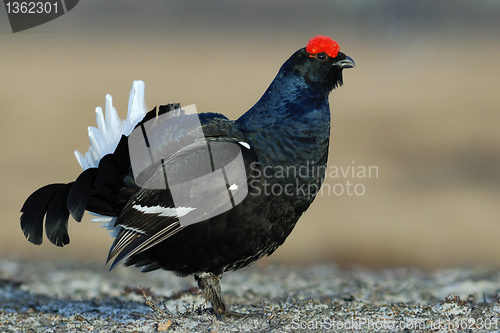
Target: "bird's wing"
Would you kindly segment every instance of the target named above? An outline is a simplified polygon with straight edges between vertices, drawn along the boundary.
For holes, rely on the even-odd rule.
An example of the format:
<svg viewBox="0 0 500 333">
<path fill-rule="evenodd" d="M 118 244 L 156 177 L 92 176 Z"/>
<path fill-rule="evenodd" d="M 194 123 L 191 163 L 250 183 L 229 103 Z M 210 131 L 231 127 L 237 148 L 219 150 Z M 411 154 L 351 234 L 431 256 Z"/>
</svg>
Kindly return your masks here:
<svg viewBox="0 0 500 333">
<path fill-rule="evenodd" d="M 184 146 L 180 144 L 176 151 L 159 159 L 157 163 L 144 170 L 146 176 L 140 175 L 141 187 L 127 203 L 119 215 L 115 225 L 122 227 L 109 252 L 108 261 L 115 257 L 111 268 L 128 258 L 146 250 L 161 242 L 192 224 L 206 220 L 232 208 L 245 198 L 247 191 L 247 179 L 257 160 L 252 148 L 247 142 L 241 141 L 241 135 L 235 132 L 233 123 L 216 114 L 200 114 L 204 137 L 196 138 Z M 173 142 L 186 144 L 186 137 L 193 134 L 193 129 L 177 127 L 182 133 L 177 135 L 167 130 L 169 144 Z M 148 137 L 160 135 L 153 127 Z M 155 147 L 153 152 L 157 157 L 162 147 Z M 165 133 L 165 128 L 161 129 Z"/>
</svg>

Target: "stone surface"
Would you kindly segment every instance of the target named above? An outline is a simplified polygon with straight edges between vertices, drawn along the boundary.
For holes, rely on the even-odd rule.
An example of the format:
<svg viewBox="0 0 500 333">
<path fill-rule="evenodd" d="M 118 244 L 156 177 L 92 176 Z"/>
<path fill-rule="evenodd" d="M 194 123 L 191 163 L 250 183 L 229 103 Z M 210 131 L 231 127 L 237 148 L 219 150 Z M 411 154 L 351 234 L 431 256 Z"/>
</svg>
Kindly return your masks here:
<svg viewBox="0 0 500 333">
<path fill-rule="evenodd" d="M 0 262 L 0 332 L 148 332 L 153 331 L 190 332 L 209 331 L 213 332 L 330 331 L 378 332 L 417 331 L 453 332 L 482 331 L 500 332 L 500 307 L 498 294 L 500 289 L 500 272 L 481 269 L 460 268 L 425 271 L 408 268 L 377 270 L 362 268 L 343 269 L 333 264 L 319 264 L 299 267 L 277 266 L 254 266 L 242 271 L 227 273 L 222 280 L 222 287 L 226 300 L 235 311 L 253 314 L 244 318 L 217 318 L 205 304 L 192 278 L 179 278 L 170 273 L 161 271 L 142 274 L 133 268 L 122 268 L 109 272 L 103 265 L 88 263 L 19 262 L 4 260 Z"/>
</svg>

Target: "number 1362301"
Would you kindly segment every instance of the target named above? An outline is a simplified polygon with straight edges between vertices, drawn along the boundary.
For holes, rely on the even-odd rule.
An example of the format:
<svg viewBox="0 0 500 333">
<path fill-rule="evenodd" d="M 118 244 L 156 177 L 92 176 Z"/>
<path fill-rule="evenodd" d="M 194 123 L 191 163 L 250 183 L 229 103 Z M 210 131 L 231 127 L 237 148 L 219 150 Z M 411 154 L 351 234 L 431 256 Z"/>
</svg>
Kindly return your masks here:
<svg viewBox="0 0 500 333">
<path fill-rule="evenodd" d="M 4 5 L 6 5 L 7 13 L 10 14 L 47 14 L 52 13 L 50 14 L 58 13 L 59 8 L 58 7 L 58 2 L 51 3 L 49 2 L 8 2 Z"/>
</svg>

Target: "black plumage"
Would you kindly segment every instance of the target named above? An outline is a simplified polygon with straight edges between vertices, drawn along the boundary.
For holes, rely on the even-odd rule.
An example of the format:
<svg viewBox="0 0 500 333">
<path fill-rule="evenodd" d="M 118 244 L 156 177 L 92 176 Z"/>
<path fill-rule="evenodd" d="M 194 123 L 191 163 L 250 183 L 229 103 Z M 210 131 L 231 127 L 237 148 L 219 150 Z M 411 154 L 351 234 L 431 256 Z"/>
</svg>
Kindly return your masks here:
<svg viewBox="0 0 500 333">
<path fill-rule="evenodd" d="M 70 242 L 67 227 L 69 214 L 79 222 L 82 218 L 84 210 L 115 218 L 114 225 L 118 232 L 108 255 L 108 261 L 113 260 L 111 268 L 122 262 L 141 267 L 146 271 L 162 268 L 183 275 L 194 275 L 206 299 L 211 302 L 217 314 L 230 314 L 220 292 L 219 280 L 224 272 L 242 268 L 275 251 L 285 240 L 302 214 L 312 202 L 324 179 L 328 153 L 330 126 L 330 112 L 328 98 L 330 91 L 342 83 L 342 69 L 354 67 L 353 60 L 339 51 L 336 42 L 324 36 L 317 36 L 288 59 L 260 100 L 238 120 L 232 121 L 220 114 L 212 113 L 199 114 L 199 118 L 204 138 L 200 140 L 195 134 L 197 127 L 188 125 L 193 115 L 180 115 L 166 126 L 159 120 L 161 116 L 179 109 L 179 104 L 170 104 L 148 112 L 135 128 L 147 133 L 148 152 L 157 157 L 167 148 L 174 151 L 134 176 L 132 165 L 141 161 L 129 151 L 131 136 L 122 136 L 114 152 L 101 158 L 98 167 L 87 168 L 73 183 L 48 185 L 34 192 L 22 207 L 21 226 L 26 237 L 35 244 L 41 244 L 44 215 L 46 232 L 50 241 L 60 247 Z M 196 203 L 207 206 L 203 214 L 197 206 L 184 207 L 174 213 L 175 204 L 171 189 L 176 185 L 224 168 L 239 152 L 242 156 L 245 177 L 232 185 L 226 181 L 228 188 L 218 189 L 216 181 L 192 182 L 182 195 Z M 186 225 L 181 222 L 185 214 L 197 223 Z M 169 180 L 162 189 L 157 186 L 167 175 Z M 244 187 L 248 192 L 242 201 L 238 195 Z M 212 169 L 206 169 L 201 162 L 209 159 Z M 206 220 L 206 209 L 214 215 Z M 231 203 L 233 208 L 225 209 Z"/>
</svg>

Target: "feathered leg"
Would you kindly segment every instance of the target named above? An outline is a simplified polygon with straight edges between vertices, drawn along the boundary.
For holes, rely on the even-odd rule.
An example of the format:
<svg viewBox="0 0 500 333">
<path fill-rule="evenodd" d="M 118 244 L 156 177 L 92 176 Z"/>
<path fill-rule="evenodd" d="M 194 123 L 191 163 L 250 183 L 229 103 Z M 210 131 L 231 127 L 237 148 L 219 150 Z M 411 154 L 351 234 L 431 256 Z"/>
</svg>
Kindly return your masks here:
<svg viewBox="0 0 500 333">
<path fill-rule="evenodd" d="M 197 282 L 202 294 L 206 301 L 211 303 L 213 307 L 214 311 L 217 315 L 221 316 L 225 315 L 229 313 L 227 306 L 223 298 L 220 285 L 220 279 L 222 278 L 222 274 L 220 275 L 215 275 L 211 273 L 204 273 L 197 275 L 195 275 L 195 279 Z"/>
<path fill-rule="evenodd" d="M 263 315 L 259 313 L 244 314 L 236 312 L 229 310 L 223 298 L 220 285 L 220 281 L 222 277 L 222 274 L 218 275 L 211 273 L 202 273 L 194 276 L 197 283 L 202 292 L 202 294 L 206 301 L 211 303 L 214 311 L 217 317 L 222 318 L 228 316 L 240 318 L 245 317 L 260 317 Z"/>
</svg>

